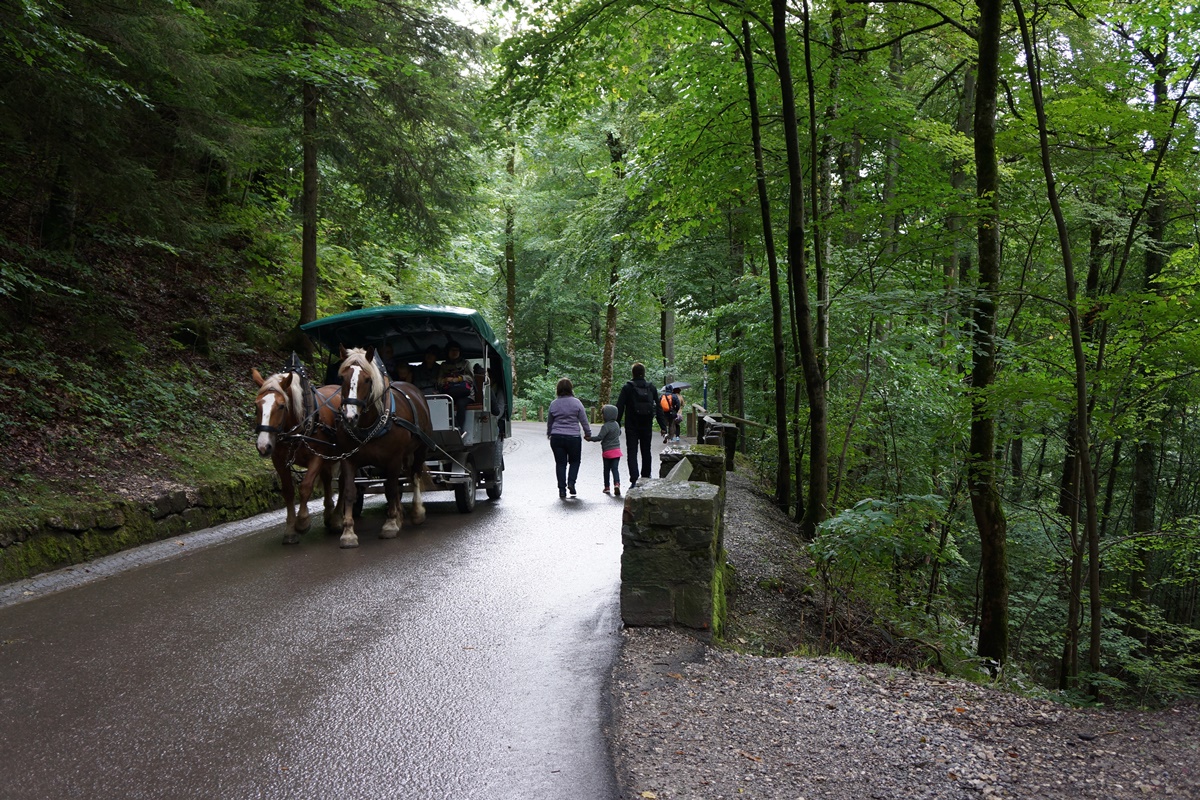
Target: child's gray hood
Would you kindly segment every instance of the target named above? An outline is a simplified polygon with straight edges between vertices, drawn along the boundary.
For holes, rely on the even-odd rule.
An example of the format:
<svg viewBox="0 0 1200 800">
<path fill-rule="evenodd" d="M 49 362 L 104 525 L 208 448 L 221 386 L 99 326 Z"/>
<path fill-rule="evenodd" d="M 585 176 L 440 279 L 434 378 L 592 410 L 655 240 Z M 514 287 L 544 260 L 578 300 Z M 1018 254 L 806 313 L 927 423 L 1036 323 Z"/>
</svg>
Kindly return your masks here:
<svg viewBox="0 0 1200 800">
<path fill-rule="evenodd" d="M 618 411 L 615 405 L 607 404 L 602 407 L 602 414 L 605 422 L 616 421 L 618 416 Z"/>
</svg>

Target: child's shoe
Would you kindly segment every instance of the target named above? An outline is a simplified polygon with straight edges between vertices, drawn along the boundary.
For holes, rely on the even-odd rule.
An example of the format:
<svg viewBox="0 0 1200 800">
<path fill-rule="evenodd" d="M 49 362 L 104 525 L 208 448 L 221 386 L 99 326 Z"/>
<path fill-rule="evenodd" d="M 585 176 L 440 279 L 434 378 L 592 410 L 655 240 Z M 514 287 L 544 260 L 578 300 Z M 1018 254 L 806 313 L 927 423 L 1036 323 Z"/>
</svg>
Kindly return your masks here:
<svg viewBox="0 0 1200 800">
<path fill-rule="evenodd" d="M 616 484 L 613 488 L 613 496 L 617 497 L 621 497 L 621 492 L 620 485 Z"/>
<path fill-rule="evenodd" d="M 610 490 L 609 486 L 606 485 L 603 489 L 603 493 L 608 494 L 610 494 Z"/>
</svg>

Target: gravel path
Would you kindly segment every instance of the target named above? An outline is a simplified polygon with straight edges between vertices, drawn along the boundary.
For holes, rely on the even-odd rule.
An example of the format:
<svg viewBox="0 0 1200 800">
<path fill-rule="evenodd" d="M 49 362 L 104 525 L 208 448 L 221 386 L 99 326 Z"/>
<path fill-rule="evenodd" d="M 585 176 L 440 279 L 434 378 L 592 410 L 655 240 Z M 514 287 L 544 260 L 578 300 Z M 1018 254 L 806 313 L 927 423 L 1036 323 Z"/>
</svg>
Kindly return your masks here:
<svg viewBox="0 0 1200 800">
<path fill-rule="evenodd" d="M 762 657 L 713 648 L 685 634 L 663 629 L 627 629 L 613 679 L 613 751 L 623 798 L 674 800 L 681 798 L 759 798 L 763 800 L 989 798 L 1200 798 L 1200 708 L 1188 706 L 1158 712 L 1082 711 L 965 682 L 878 665 L 855 664 L 832 658 Z M 725 541 L 741 587 L 731 600 L 731 636 L 740 640 L 787 642 L 787 631 L 764 632 L 768 623 L 786 618 L 784 607 L 800 601 L 773 588 L 795 558 L 787 521 L 765 502 L 743 476 L 730 474 Z"/>
</svg>

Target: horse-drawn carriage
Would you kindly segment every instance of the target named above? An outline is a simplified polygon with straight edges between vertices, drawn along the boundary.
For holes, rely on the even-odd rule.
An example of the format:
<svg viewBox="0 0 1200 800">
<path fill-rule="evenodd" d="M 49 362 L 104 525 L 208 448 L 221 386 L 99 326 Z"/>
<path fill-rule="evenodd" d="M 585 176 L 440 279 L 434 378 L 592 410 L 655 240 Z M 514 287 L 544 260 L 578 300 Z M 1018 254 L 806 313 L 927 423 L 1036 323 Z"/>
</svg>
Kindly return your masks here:
<svg viewBox="0 0 1200 800">
<path fill-rule="evenodd" d="M 510 380 L 511 368 L 507 353 L 484 318 L 473 309 L 435 305 L 401 305 L 350 311 L 305 324 L 301 329 L 329 350 L 335 359 L 341 347 L 374 347 L 376 355 L 389 346 L 396 361 L 416 365 L 431 346 L 444 354 L 450 341 L 458 344 L 463 357 L 482 369 L 472 371 L 479 377 L 472 384 L 463 426 L 455 426 L 454 398 L 440 391 L 424 392 L 429 409 L 431 426 L 426 432 L 430 451 L 426 464 L 429 481 L 424 490 L 453 489 L 459 511 L 466 513 L 474 508 L 477 489 L 484 489 L 491 500 L 500 498 L 503 487 L 503 440 L 507 436 L 509 415 L 512 403 Z M 378 492 L 382 486 L 381 480 L 367 476 L 356 480 L 360 491 Z"/>
<path fill-rule="evenodd" d="M 383 491 L 388 495 L 388 514 L 380 536 L 394 537 L 400 529 L 400 496 L 405 491 L 413 492 L 412 522 L 424 519 L 423 491 L 453 490 L 459 511 L 466 513 L 474 509 L 477 491 L 482 488 L 490 499 L 499 499 L 503 489 L 503 442 L 508 433 L 511 404 L 510 363 L 506 353 L 482 315 L 471 309 L 433 305 L 401 305 L 350 311 L 302 325 L 302 329 L 330 353 L 330 385 L 316 389 L 298 364 L 264 380 L 257 372 L 259 452 L 275 457 L 289 511 L 287 542 L 295 542 L 308 524 L 306 503 L 317 475 L 326 482 L 335 465 L 342 469 L 338 514 L 330 510 L 327 487 L 326 523 L 332 530 L 342 530 L 342 547 L 357 546 L 351 509 L 361 503 L 362 494 Z M 444 354 L 452 342 L 459 348 L 465 373 L 451 386 L 429 386 L 423 391 L 411 382 L 391 380 L 388 371 L 396 365 L 415 365 L 432 348 Z M 301 516 L 293 516 L 291 466 L 308 466 L 300 494 Z M 380 354 L 390 352 L 394 364 L 385 364 Z"/>
</svg>

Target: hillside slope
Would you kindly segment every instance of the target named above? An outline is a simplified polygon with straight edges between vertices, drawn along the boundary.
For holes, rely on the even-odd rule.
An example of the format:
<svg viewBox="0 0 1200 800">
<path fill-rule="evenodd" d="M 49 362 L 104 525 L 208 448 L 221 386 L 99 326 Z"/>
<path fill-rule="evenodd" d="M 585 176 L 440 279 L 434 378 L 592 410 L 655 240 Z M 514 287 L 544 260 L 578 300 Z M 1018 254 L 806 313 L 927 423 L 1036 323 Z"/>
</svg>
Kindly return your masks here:
<svg viewBox="0 0 1200 800">
<path fill-rule="evenodd" d="M 249 436 L 254 390 L 248 374 L 252 365 L 264 370 L 284 361 L 281 342 L 295 318 L 293 311 L 255 290 L 249 271 L 194 255 L 179 255 L 157 248 L 90 244 L 72 260 L 41 266 L 41 291 L 19 290 L 0 297 L 0 403 L 6 446 L 0 449 L 0 512 L 5 519 L 32 517 L 66 503 L 115 496 L 141 501 L 159 494 L 164 487 L 188 483 L 229 470 L 263 470 Z"/>
</svg>

